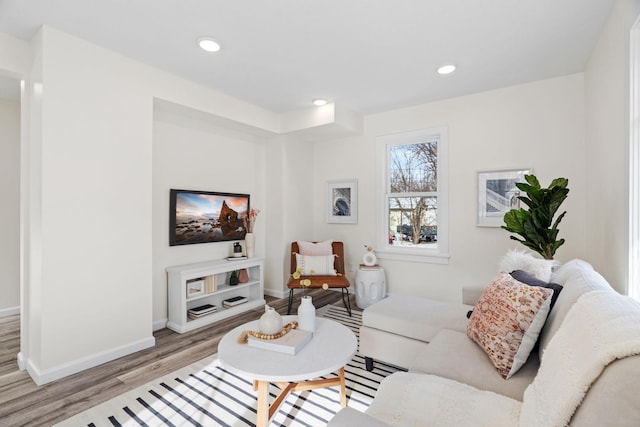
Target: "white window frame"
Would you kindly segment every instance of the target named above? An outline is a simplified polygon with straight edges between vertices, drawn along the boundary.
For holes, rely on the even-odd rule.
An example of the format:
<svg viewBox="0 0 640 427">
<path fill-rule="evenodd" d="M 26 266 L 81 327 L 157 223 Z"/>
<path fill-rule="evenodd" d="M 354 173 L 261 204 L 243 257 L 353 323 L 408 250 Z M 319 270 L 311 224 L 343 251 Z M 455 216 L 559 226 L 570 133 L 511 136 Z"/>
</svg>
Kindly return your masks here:
<svg viewBox="0 0 640 427">
<path fill-rule="evenodd" d="M 376 137 L 376 166 L 379 173 L 376 189 L 377 198 L 376 247 L 377 258 L 441 264 L 448 264 L 449 256 L 448 205 L 448 127 L 435 127 L 424 129 Z M 429 139 L 436 139 L 438 143 L 438 181 L 436 194 L 438 202 L 437 217 L 438 237 L 437 248 L 415 248 L 390 245 L 388 233 L 389 227 L 389 204 L 387 199 L 389 178 L 389 147 L 394 146 L 422 143 Z"/>
<path fill-rule="evenodd" d="M 629 220 L 628 263 L 627 294 L 640 302 L 640 19 L 638 19 L 631 28 L 630 37 L 630 108 L 629 129 L 630 135 L 629 142 Z"/>
</svg>

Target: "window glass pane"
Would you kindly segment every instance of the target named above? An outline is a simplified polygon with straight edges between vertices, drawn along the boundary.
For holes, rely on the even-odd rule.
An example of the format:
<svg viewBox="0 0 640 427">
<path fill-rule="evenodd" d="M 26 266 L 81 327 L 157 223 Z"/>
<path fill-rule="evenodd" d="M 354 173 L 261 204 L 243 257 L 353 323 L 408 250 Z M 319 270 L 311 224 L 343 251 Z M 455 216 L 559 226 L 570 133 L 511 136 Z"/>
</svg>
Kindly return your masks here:
<svg viewBox="0 0 640 427">
<path fill-rule="evenodd" d="M 437 197 L 388 197 L 389 227 L 389 244 L 396 246 L 405 246 L 431 248 L 437 247 Z"/>
<path fill-rule="evenodd" d="M 437 141 L 421 143 L 395 146 L 390 147 L 389 183 L 390 187 L 390 192 L 394 193 L 407 192 L 424 192 L 437 191 Z"/>
</svg>

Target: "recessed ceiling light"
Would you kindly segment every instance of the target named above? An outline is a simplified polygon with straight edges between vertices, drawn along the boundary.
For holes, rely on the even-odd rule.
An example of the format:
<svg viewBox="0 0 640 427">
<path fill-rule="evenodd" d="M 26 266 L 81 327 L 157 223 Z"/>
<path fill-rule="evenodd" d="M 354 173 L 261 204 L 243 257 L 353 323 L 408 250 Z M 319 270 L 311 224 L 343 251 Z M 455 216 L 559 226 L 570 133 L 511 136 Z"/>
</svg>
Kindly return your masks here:
<svg viewBox="0 0 640 427">
<path fill-rule="evenodd" d="M 322 106 L 326 105 L 328 101 L 325 99 L 318 98 L 313 100 L 313 104 L 316 106 Z"/>
<path fill-rule="evenodd" d="M 454 70 L 455 72 L 456 67 L 455 65 L 447 64 L 449 65 L 445 65 L 438 68 L 437 71 L 439 74 L 444 75 L 452 73 Z"/>
<path fill-rule="evenodd" d="M 207 36 L 203 36 L 203 37 L 198 38 L 197 42 L 201 49 L 202 49 L 208 52 L 218 52 L 221 48 L 221 46 L 219 42 L 212 38 Z"/>
</svg>

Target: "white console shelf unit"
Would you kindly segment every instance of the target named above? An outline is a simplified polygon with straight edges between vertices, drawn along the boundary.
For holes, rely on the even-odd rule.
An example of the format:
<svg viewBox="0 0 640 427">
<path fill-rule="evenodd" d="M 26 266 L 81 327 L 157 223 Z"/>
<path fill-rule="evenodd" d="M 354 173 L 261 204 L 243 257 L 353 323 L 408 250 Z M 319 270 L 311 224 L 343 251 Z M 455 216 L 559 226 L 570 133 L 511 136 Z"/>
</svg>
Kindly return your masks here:
<svg viewBox="0 0 640 427">
<path fill-rule="evenodd" d="M 239 260 L 228 260 L 224 259 L 170 267 L 166 269 L 168 276 L 168 312 L 169 318 L 167 327 L 179 333 L 184 333 L 246 311 L 264 306 L 264 258 L 251 258 Z M 208 304 L 216 306 L 216 311 L 196 319 L 191 319 L 188 315 L 188 310 L 201 306 Z M 247 269 L 249 281 L 232 286 L 228 283 L 232 271 Z M 247 297 L 247 302 L 228 308 L 223 307 L 223 301 L 236 296 Z"/>
</svg>

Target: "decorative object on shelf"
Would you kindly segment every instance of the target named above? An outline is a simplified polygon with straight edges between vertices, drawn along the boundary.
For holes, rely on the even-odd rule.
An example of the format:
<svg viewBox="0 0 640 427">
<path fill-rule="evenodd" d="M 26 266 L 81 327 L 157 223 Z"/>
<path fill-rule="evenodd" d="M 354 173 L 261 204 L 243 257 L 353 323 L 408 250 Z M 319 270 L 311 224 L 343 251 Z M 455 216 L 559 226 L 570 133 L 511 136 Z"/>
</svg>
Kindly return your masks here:
<svg viewBox="0 0 640 427">
<path fill-rule="evenodd" d="M 268 335 L 273 335 L 277 333 L 282 330 L 283 326 L 283 321 L 281 315 L 272 307 L 265 305 L 265 313 L 260 317 L 259 324 L 260 333 Z"/>
<path fill-rule="evenodd" d="M 242 257 L 243 255 L 243 250 L 241 245 L 239 242 L 235 242 L 233 246 L 233 256 L 236 257 Z"/>
<path fill-rule="evenodd" d="M 326 219 L 327 223 L 357 223 L 357 180 L 345 180 L 341 181 L 329 181 L 327 184 L 327 208 Z"/>
<path fill-rule="evenodd" d="M 247 303 L 250 300 L 246 297 L 242 296 L 235 296 L 224 300 L 223 301 L 222 303 L 224 308 L 230 308 L 235 307 L 239 305 Z"/>
<path fill-rule="evenodd" d="M 300 305 L 298 308 L 298 321 L 300 330 L 305 330 L 311 332 L 315 332 L 316 314 L 316 309 L 312 302 L 312 296 L 302 296 Z"/>
<path fill-rule="evenodd" d="M 246 254 L 249 259 L 255 256 L 255 241 L 254 228 L 255 222 L 260 211 L 261 210 L 251 209 L 249 213 L 243 218 L 246 232 L 245 237 Z"/>
<path fill-rule="evenodd" d="M 249 275 L 247 269 L 244 269 L 244 268 L 240 270 L 238 275 L 239 283 L 247 283 L 249 280 Z"/>
<path fill-rule="evenodd" d="M 229 282 L 230 286 L 233 286 L 238 285 L 239 281 L 238 274 L 238 272 L 239 271 L 235 270 L 231 272 Z"/>
<path fill-rule="evenodd" d="M 196 297 L 204 294 L 206 289 L 205 284 L 205 278 L 195 278 L 197 279 L 186 280 L 186 295 L 187 299 Z"/>
<path fill-rule="evenodd" d="M 375 266 L 377 262 L 377 258 L 374 251 L 372 247 L 370 246 L 365 245 L 367 251 L 363 257 L 363 264 L 368 267 Z"/>
<path fill-rule="evenodd" d="M 524 175 L 532 173 L 532 169 L 515 170 L 482 172 L 478 172 L 478 209 L 477 226 L 492 227 L 500 227 L 503 223 L 504 214 L 511 209 L 520 207 L 520 202 L 518 198 L 520 192 L 516 186 L 517 182 L 525 182 Z"/>
<path fill-rule="evenodd" d="M 535 175 L 525 175 L 525 183 L 515 183 L 516 187 L 527 195 L 518 195 L 517 199 L 527 205 L 528 209 L 512 209 L 504 215 L 504 225 L 500 227 L 523 238 L 521 239 L 512 235 L 510 238 L 517 241 L 549 260 L 553 259 L 556 250 L 566 242 L 563 238 L 557 240 L 558 232 L 558 226 L 567 211 L 562 212 L 554 221 L 554 217 L 560 206 L 567 197 L 569 192 L 567 178 L 557 178 L 552 181 L 548 188 L 542 188 Z"/>
<path fill-rule="evenodd" d="M 255 237 L 254 233 L 247 233 L 245 236 L 245 240 L 246 252 L 247 258 L 253 258 L 255 255 Z"/>
</svg>

